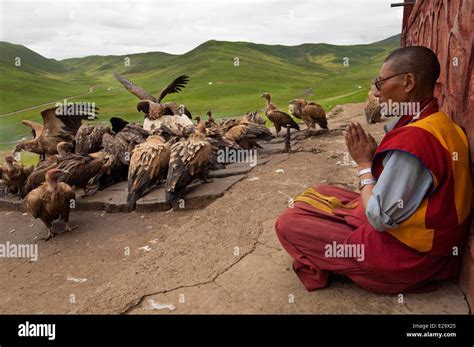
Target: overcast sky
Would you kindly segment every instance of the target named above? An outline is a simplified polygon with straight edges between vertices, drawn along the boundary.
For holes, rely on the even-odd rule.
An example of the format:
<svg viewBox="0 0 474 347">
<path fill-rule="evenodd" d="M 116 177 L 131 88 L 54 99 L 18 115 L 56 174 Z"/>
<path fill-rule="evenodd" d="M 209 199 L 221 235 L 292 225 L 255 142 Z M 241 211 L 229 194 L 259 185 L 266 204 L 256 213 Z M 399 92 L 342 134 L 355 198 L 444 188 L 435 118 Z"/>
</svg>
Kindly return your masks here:
<svg viewBox="0 0 474 347">
<path fill-rule="evenodd" d="M 49 58 L 60 59 L 92 55 L 125 54 L 154 51 L 182 54 L 210 39 L 233 41 L 247 41 L 259 43 L 293 45 L 322 42 L 336 44 L 370 43 L 400 33 L 402 22 L 402 7 L 391 8 L 390 3 L 402 0 L 276 0 L 216 0 L 156 1 L 138 0 L 84 0 L 76 1 L 52 0 L 48 1 L 0 0 L 0 40 L 23 45 Z"/>
</svg>

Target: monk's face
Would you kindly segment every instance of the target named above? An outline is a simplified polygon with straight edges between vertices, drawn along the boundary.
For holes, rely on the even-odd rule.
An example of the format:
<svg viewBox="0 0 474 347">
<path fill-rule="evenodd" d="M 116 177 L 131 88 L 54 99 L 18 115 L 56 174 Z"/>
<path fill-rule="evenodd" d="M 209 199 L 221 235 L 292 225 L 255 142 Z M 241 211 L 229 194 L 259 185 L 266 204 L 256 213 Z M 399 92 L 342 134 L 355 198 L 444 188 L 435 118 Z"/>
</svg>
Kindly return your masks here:
<svg viewBox="0 0 474 347">
<path fill-rule="evenodd" d="M 393 102 L 403 102 L 409 100 L 409 94 L 406 89 L 405 76 L 404 74 L 397 75 L 399 72 L 392 67 L 390 62 L 385 62 L 382 66 L 379 75 L 379 79 L 383 81 L 380 82 L 380 91 L 376 90 L 374 94 L 375 96 L 380 98 L 378 102 L 387 102 L 390 100 Z"/>
</svg>

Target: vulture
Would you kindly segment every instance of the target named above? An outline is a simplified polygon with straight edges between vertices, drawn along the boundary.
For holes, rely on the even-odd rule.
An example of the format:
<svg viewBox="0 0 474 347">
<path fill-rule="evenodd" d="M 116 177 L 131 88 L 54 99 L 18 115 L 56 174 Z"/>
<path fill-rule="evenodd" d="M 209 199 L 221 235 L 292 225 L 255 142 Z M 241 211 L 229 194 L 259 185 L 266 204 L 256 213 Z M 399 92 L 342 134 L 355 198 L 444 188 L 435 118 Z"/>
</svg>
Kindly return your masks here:
<svg viewBox="0 0 474 347">
<path fill-rule="evenodd" d="M 129 122 L 126 121 L 118 117 L 111 117 L 110 120 L 109 120 L 112 126 L 112 130 L 115 134 L 121 131 Z"/>
<path fill-rule="evenodd" d="M 59 161 L 67 159 L 68 154 L 72 149 L 71 144 L 64 142 L 60 142 L 57 146 L 57 150 L 58 154 L 47 157 L 45 160 L 39 162 L 33 172 L 29 175 L 27 180 L 23 188 L 21 193 L 21 197 L 24 198 L 29 192 L 38 187 L 45 181 L 46 177 L 46 172 L 52 169 L 57 167 Z"/>
<path fill-rule="evenodd" d="M 174 143 L 171 147 L 171 152 L 166 184 L 166 201 L 171 202 L 175 200 L 182 191 L 195 179 L 200 179 L 207 183 L 207 174 L 208 166 L 213 154 L 213 150 L 212 146 L 206 137 L 206 130 L 205 125 L 202 121 L 197 127 L 196 131 L 187 139 Z"/>
<path fill-rule="evenodd" d="M 68 224 L 71 205 L 72 201 L 75 200 L 75 193 L 69 185 L 63 182 L 58 182 L 59 178 L 68 172 L 56 168 L 49 170 L 46 174 L 46 181 L 39 187 L 31 191 L 27 196 L 27 210 L 35 219 L 40 218 L 47 228 L 48 232 L 47 240 L 54 236 L 51 226 L 53 221 L 59 218 L 65 222 L 65 231 L 71 231 L 72 229 Z"/>
<path fill-rule="evenodd" d="M 144 142 L 150 133 L 141 126 L 137 124 L 129 123 L 120 131 L 114 135 L 108 134 L 104 134 L 102 140 L 102 146 L 105 151 L 118 158 L 123 164 L 128 166 L 132 152 L 136 145 Z"/>
<path fill-rule="evenodd" d="M 71 105 L 60 106 L 43 110 L 41 114 L 43 121 L 43 125 L 29 120 L 23 120 L 22 123 L 31 128 L 34 140 L 24 140 L 16 145 L 15 152 L 23 150 L 32 152 L 40 155 L 42 160 L 48 155 L 57 154 L 57 144 L 60 142 L 73 142 L 76 134 L 82 123 L 82 120 L 88 119 L 89 120 L 97 118 L 98 108 L 91 109 L 80 104 L 69 104 Z"/>
<path fill-rule="evenodd" d="M 154 120 L 164 115 L 185 115 L 188 120 L 191 116 L 191 113 L 182 105 L 177 106 L 174 102 L 162 103 L 161 102 L 166 95 L 180 92 L 189 81 L 189 77 L 185 75 L 181 75 L 171 82 L 169 85 L 162 89 L 158 97 L 156 98 L 137 85 L 118 74 L 115 73 L 114 76 L 127 90 L 136 96 L 141 100 L 137 105 L 137 110 L 145 113 L 147 118 Z"/>
<path fill-rule="evenodd" d="M 266 102 L 265 114 L 270 121 L 274 124 L 276 132 L 277 138 L 281 129 L 282 128 L 287 127 L 295 129 L 299 131 L 300 129 L 298 124 L 286 113 L 278 110 L 276 106 L 271 103 L 271 97 L 269 93 L 264 93 L 259 97 L 265 98 Z"/>
<path fill-rule="evenodd" d="M 206 123 L 206 127 L 211 125 L 214 124 L 212 125 L 217 125 L 217 124 L 214 119 L 213 119 L 211 110 L 208 110 L 206 113 L 206 114 L 208 117 L 208 119 Z"/>
<path fill-rule="evenodd" d="M 374 96 L 374 92 L 376 91 L 375 86 L 372 86 L 371 89 L 368 94 L 368 97 L 366 105 L 365 110 L 366 119 L 367 123 L 376 123 L 380 121 L 381 115 L 381 106 L 379 102 L 379 98 Z"/>
<path fill-rule="evenodd" d="M 259 115 L 257 111 L 253 112 L 248 112 L 244 114 L 243 119 L 243 120 L 265 126 L 266 123 L 264 119 Z"/>
<path fill-rule="evenodd" d="M 229 140 L 238 144 L 241 148 L 249 150 L 255 148 L 263 148 L 257 143 L 257 139 L 258 140 L 270 141 L 273 137 L 269 129 L 262 125 L 246 121 L 244 118 L 237 123 L 229 128 L 226 132 L 224 137 Z"/>
<path fill-rule="evenodd" d="M 159 119 L 151 120 L 148 118 L 144 118 L 143 128 L 148 131 L 152 132 L 163 125 L 165 125 L 171 128 L 175 131 L 181 127 L 193 126 L 192 120 L 185 116 L 181 115 L 166 115 L 158 118 Z"/>
<path fill-rule="evenodd" d="M 112 130 L 107 126 L 85 125 L 81 125 L 76 134 L 75 139 L 75 154 L 85 155 L 91 153 L 96 152 L 100 150 L 102 146 L 102 138 L 105 133 L 112 134 Z"/>
<path fill-rule="evenodd" d="M 158 135 L 152 135 L 143 143 L 137 145 L 133 151 L 130 162 L 128 174 L 128 193 L 127 202 L 132 205 L 140 198 L 152 190 L 161 181 L 166 179 L 170 157 L 170 150 L 171 144 Z"/>
<path fill-rule="evenodd" d="M 66 176 L 64 178 L 64 182 L 71 186 L 75 186 L 76 188 L 80 188 L 84 190 L 84 196 L 88 195 L 89 186 L 97 181 L 104 172 L 105 159 L 102 157 L 94 157 L 90 155 L 81 155 L 73 153 L 68 153 L 64 158 L 58 161 L 57 169 L 67 172 Z"/>
<path fill-rule="evenodd" d="M 303 99 L 294 99 L 290 102 L 289 109 L 290 113 L 294 116 L 304 121 L 307 127 L 308 134 L 311 128 L 315 129 L 315 125 L 317 124 L 324 129 L 328 129 L 327 125 L 327 121 L 325 112 L 321 105 L 314 102 L 307 101 Z"/>
<path fill-rule="evenodd" d="M 10 154 L 5 156 L 5 163 L 1 167 L 1 171 L 0 176 L 4 183 L 5 184 L 6 192 L 20 195 L 24 185 L 27 180 L 29 175 L 33 172 L 33 167 L 32 165 L 25 167 L 21 162 L 17 161 L 13 155 Z"/>
</svg>

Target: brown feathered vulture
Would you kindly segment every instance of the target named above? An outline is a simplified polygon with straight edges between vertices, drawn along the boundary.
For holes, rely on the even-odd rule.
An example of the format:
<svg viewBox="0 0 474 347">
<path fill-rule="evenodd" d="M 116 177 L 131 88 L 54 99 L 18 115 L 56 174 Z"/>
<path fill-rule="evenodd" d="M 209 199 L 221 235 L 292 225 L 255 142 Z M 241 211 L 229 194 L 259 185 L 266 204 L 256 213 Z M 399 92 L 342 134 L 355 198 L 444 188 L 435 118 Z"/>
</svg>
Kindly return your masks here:
<svg viewBox="0 0 474 347">
<path fill-rule="evenodd" d="M 130 92 L 136 96 L 141 100 L 137 105 L 137 110 L 145 113 L 146 117 L 151 120 L 156 119 L 164 115 L 178 115 L 185 114 L 189 118 L 192 114 L 182 105 L 175 105 L 177 104 L 172 102 L 166 103 L 162 103 L 163 98 L 168 94 L 177 93 L 181 91 L 189 81 L 189 77 L 185 75 L 179 76 L 163 89 L 161 91 L 157 98 L 153 96 L 142 88 L 118 74 L 114 73 L 115 78 Z"/>
<path fill-rule="evenodd" d="M 298 118 L 303 119 L 307 127 L 307 132 L 309 132 L 311 128 L 315 130 L 315 125 L 318 124 L 322 129 L 328 129 L 327 124 L 327 120 L 325 112 L 321 105 L 314 102 L 307 101 L 303 99 L 294 99 L 290 102 L 289 109 L 290 113 L 294 116 Z"/>
<path fill-rule="evenodd" d="M 132 205 L 140 198 L 156 187 L 161 181 L 166 179 L 168 171 L 168 166 L 170 158 L 170 142 L 166 143 L 162 137 L 157 135 L 151 135 L 145 142 L 136 146 L 133 151 L 129 166 L 128 181 L 128 191 L 127 202 Z"/>
<path fill-rule="evenodd" d="M 112 130 L 108 126 L 88 125 L 82 124 L 78 130 L 75 137 L 75 153 L 78 154 L 85 155 L 91 153 L 96 152 L 100 150 L 102 146 L 102 138 L 105 133 L 112 134 Z"/>
<path fill-rule="evenodd" d="M 205 125 L 202 121 L 197 127 L 196 131 L 187 139 L 178 142 L 172 145 L 166 184 L 166 201 L 171 202 L 175 200 L 194 179 L 200 179 L 207 183 L 207 176 L 208 166 L 213 154 L 212 146 L 206 137 L 206 130 Z"/>
<path fill-rule="evenodd" d="M 381 117 L 381 108 L 382 108 L 379 102 L 379 98 L 375 97 L 374 93 L 376 92 L 375 86 L 372 86 L 371 89 L 368 94 L 368 98 L 366 104 L 365 111 L 366 119 L 367 123 L 376 123 L 380 121 Z"/>
<path fill-rule="evenodd" d="M 211 110 L 208 110 L 206 113 L 206 114 L 208 117 L 208 119 L 206 123 L 206 126 L 213 125 L 211 124 L 216 125 L 217 125 L 217 124 L 214 119 L 213 119 Z"/>
<path fill-rule="evenodd" d="M 21 196 L 21 192 L 26 181 L 27 181 L 28 177 L 34 170 L 34 166 L 31 165 L 26 167 L 20 162 L 16 160 L 14 156 L 9 154 L 5 156 L 5 163 L 1 167 L 1 177 L 5 185 L 6 190 L 8 193 L 17 194 Z"/>
<path fill-rule="evenodd" d="M 243 119 L 243 120 L 261 125 L 265 125 L 266 122 L 265 121 L 260 115 L 257 110 L 254 112 L 248 112 L 244 114 Z"/>
<path fill-rule="evenodd" d="M 256 141 L 259 140 L 270 141 L 273 137 L 269 129 L 262 125 L 246 121 L 243 119 L 228 129 L 225 134 L 225 138 L 238 144 L 241 148 L 245 149 L 262 148 Z"/>
<path fill-rule="evenodd" d="M 69 225 L 69 216 L 71 207 L 75 198 L 74 192 L 68 184 L 58 181 L 60 177 L 67 173 L 66 171 L 55 169 L 51 169 L 46 174 L 46 182 L 39 187 L 31 191 L 27 196 L 27 210 L 35 219 L 40 218 L 47 228 L 48 232 L 47 240 L 54 236 L 51 226 L 53 221 L 57 219 L 62 219 L 65 223 L 65 231 L 71 231 L 72 229 Z"/>
<path fill-rule="evenodd" d="M 94 157 L 90 155 L 81 155 L 73 153 L 61 153 L 60 157 L 62 157 L 56 161 L 58 162 L 56 168 L 67 172 L 63 180 L 67 184 L 84 190 L 84 196 L 87 196 L 90 185 L 94 184 L 99 179 L 105 165 L 105 159 L 102 157 Z M 59 146 L 63 145 L 64 146 L 68 144 L 64 143 L 60 143 Z"/>
<path fill-rule="evenodd" d="M 47 155 L 52 155 L 57 154 L 57 144 L 60 142 L 66 142 L 70 143 L 74 141 L 76 134 L 82 123 L 82 120 L 92 120 L 97 118 L 98 108 L 93 108 L 78 103 L 76 104 L 69 104 L 62 106 L 55 107 L 44 110 L 41 113 L 43 124 L 27 120 L 22 121 L 23 124 L 31 128 L 34 140 L 24 140 L 16 145 L 15 152 L 23 150 L 39 154 L 43 160 Z"/>
<path fill-rule="evenodd" d="M 299 131 L 300 129 L 298 124 L 292 119 L 290 115 L 277 109 L 277 108 L 271 101 L 271 97 L 269 93 L 263 93 L 260 97 L 266 99 L 266 104 L 265 113 L 267 117 L 274 125 L 276 132 L 277 138 L 281 129 L 282 128 L 287 127 L 295 129 Z"/>
</svg>

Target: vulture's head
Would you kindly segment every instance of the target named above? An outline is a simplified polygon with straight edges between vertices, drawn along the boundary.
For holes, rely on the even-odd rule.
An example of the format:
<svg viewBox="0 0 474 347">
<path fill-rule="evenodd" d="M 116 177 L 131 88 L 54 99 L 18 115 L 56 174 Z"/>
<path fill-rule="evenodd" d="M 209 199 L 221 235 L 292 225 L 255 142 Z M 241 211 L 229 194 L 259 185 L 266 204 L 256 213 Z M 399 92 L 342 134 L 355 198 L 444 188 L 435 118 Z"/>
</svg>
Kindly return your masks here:
<svg viewBox="0 0 474 347">
<path fill-rule="evenodd" d="M 7 164 L 7 165 L 11 166 L 15 161 L 16 163 L 16 160 L 14 156 L 10 154 L 9 154 L 5 156 L 5 161 Z"/>
<path fill-rule="evenodd" d="M 260 98 L 263 98 L 267 100 L 268 101 L 272 100 L 271 99 L 271 97 L 269 93 L 265 93 L 261 94 Z"/>
<path fill-rule="evenodd" d="M 65 155 L 71 151 L 71 145 L 67 142 L 59 142 L 57 145 L 57 151 L 60 156 L 64 156 Z"/>
<path fill-rule="evenodd" d="M 196 120 L 196 124 L 200 124 L 201 119 L 200 116 L 195 116 L 194 119 Z"/>
<path fill-rule="evenodd" d="M 15 146 L 14 152 L 29 151 L 31 151 L 33 148 L 32 140 L 25 140 Z"/>
<path fill-rule="evenodd" d="M 206 114 L 208 117 L 212 117 L 212 113 L 211 110 L 208 110 L 206 113 Z"/>
<path fill-rule="evenodd" d="M 302 109 L 303 109 L 307 102 L 303 99 L 294 99 L 290 101 L 289 108 L 288 108 L 290 113 L 297 116 L 301 116 Z"/>
<path fill-rule="evenodd" d="M 68 171 L 55 168 L 50 170 L 46 172 L 46 178 L 47 182 L 56 182 L 63 176 L 69 174 L 69 172 Z"/>
<path fill-rule="evenodd" d="M 205 135 L 206 133 L 206 126 L 204 122 L 200 122 L 197 126 L 197 132 Z"/>
<path fill-rule="evenodd" d="M 163 107 L 161 104 L 148 100 L 142 100 L 144 101 L 140 101 L 137 105 L 137 109 L 139 112 L 143 112 L 149 119 L 156 119 L 160 117 L 163 113 Z"/>
</svg>

